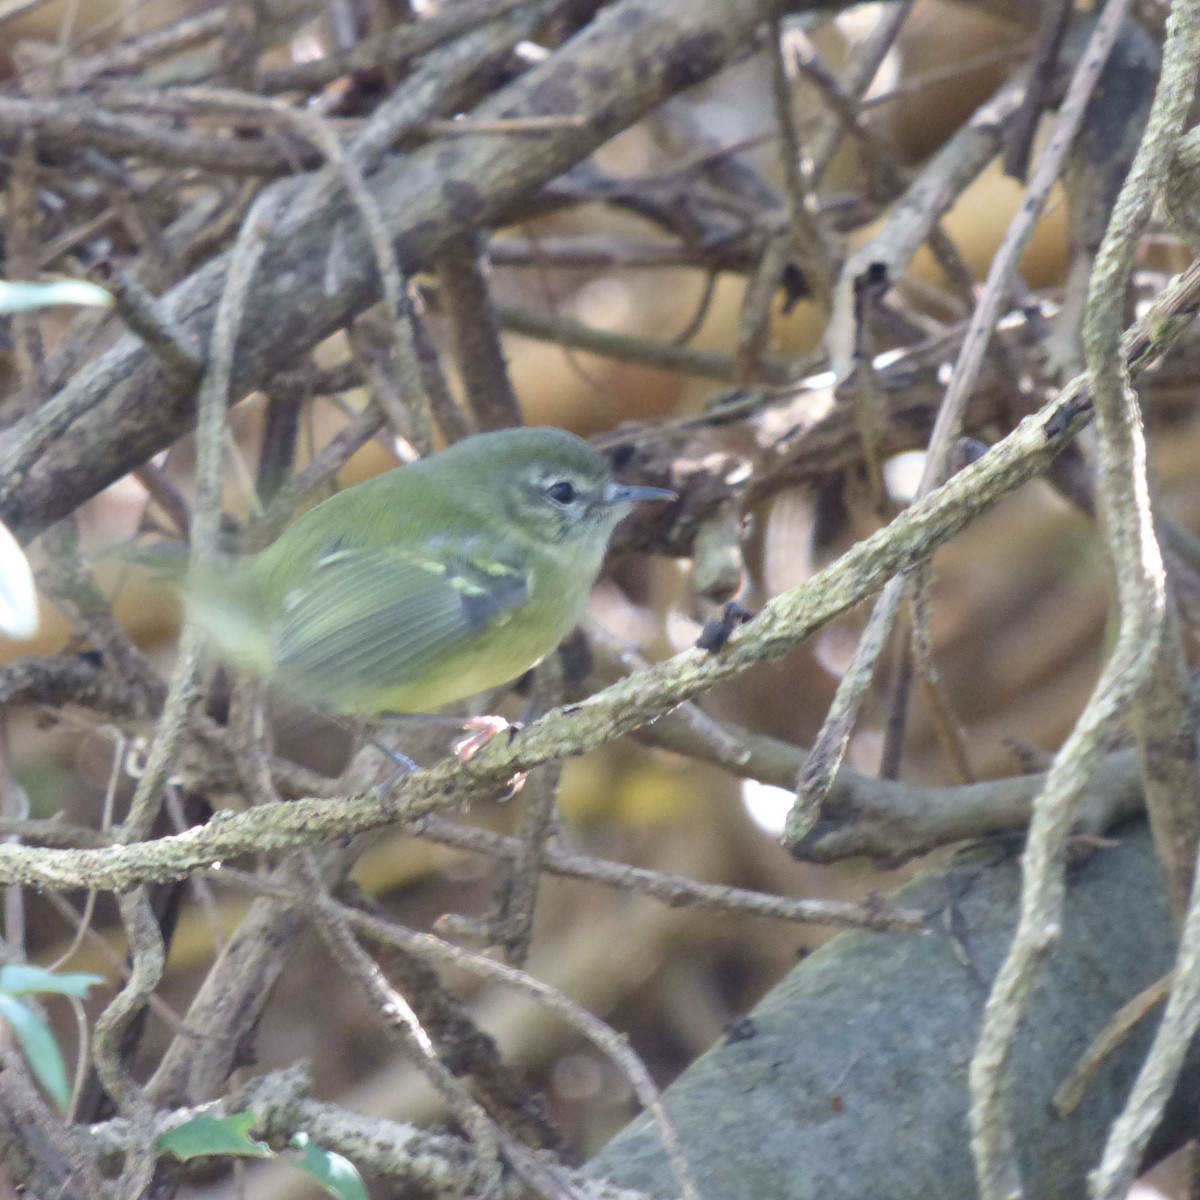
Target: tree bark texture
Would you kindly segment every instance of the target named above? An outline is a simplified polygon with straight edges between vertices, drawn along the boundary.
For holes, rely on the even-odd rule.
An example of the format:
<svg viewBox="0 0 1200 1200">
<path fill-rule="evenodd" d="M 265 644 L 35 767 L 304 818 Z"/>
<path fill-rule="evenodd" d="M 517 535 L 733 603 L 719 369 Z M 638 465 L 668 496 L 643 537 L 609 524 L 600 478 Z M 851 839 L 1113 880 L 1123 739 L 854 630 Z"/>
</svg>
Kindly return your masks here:
<svg viewBox="0 0 1200 1200">
<path fill-rule="evenodd" d="M 472 111 L 474 121 L 563 118 L 563 124 L 539 135 L 484 133 L 443 138 L 411 153 L 390 155 L 368 181 L 403 271 L 420 270 L 452 237 L 502 219 L 513 207 L 666 99 L 708 78 L 750 46 L 771 4 L 706 0 L 667 5 L 627 0 L 604 11 L 563 48 Z M 140 340 L 128 335 L 83 370 L 35 413 L 0 436 L 0 517 L 24 541 L 174 441 L 194 422 L 194 388 L 175 380 Z M 268 384 L 274 375 L 379 298 L 379 274 L 361 217 L 337 185 L 317 207 L 301 203 L 299 218 L 285 212 L 272 231 L 247 296 L 241 328 L 254 332 L 239 339 L 233 371 L 231 401 Z M 162 297 L 163 312 L 202 347 L 207 345 L 229 265 L 223 254 Z M 297 179 L 274 184 L 303 198 Z"/>
</svg>

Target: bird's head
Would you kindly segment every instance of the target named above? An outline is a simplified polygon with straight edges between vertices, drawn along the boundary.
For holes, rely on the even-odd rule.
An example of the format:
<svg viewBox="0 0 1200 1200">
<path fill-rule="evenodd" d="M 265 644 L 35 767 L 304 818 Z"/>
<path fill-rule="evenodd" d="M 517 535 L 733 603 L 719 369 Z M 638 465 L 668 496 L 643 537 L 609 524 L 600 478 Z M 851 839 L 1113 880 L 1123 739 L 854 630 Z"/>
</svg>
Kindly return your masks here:
<svg viewBox="0 0 1200 1200">
<path fill-rule="evenodd" d="M 602 551 L 617 523 L 641 500 L 671 500 L 676 495 L 667 489 L 622 484 L 615 480 L 608 460 L 585 440 L 555 428 L 520 428 L 479 435 L 459 443 L 444 454 L 457 456 L 452 469 L 461 473 L 464 487 L 472 488 L 477 501 L 496 506 L 494 513 L 526 536 L 547 544 L 597 546 Z"/>
</svg>

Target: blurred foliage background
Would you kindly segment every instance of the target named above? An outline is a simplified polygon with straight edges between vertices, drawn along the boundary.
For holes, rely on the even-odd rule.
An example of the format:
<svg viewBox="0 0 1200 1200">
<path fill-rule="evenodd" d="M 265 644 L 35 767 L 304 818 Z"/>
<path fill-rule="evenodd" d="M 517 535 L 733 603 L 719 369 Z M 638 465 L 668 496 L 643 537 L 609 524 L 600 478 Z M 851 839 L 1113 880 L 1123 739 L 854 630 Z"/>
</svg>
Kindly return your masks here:
<svg viewBox="0 0 1200 1200">
<path fill-rule="evenodd" d="M 639 214 L 595 200 L 515 213 L 488 241 L 490 295 L 499 313 L 536 314 L 549 324 L 544 337 L 505 331 L 503 349 L 524 420 L 594 436 L 702 416 L 739 378 L 713 378 L 735 360 L 748 278 L 703 246 L 690 253 Z M 931 630 L 935 660 L 978 779 L 1015 773 L 1036 764 L 1064 738 L 1096 678 L 1105 645 L 1110 581 L 1091 521 L 1040 479 L 1007 498 L 939 553 Z M 624 1032 L 664 1086 L 831 930 L 664 905 L 646 896 L 548 876 L 543 881 L 527 969 Z M 907 875 L 858 860 L 826 866 L 794 862 L 777 842 L 790 794 L 625 738 L 564 766 L 559 791 L 562 843 L 587 854 L 791 897 L 865 898 Z M 57 148 L 23 169 L 30 142 L 5 138 L 7 273 L 85 273 L 114 262 L 161 294 L 188 266 L 154 250 L 153 232 L 214 192 L 234 215 L 261 180 L 165 167 L 93 148 L 82 135 L 77 158 Z M 1037 49 L 1038 25 L 1021 7 L 916 0 L 854 111 L 912 178 Z M 373 1007 L 307 933 L 295 948 L 254 1039 L 254 1073 L 310 1059 L 317 1094 L 366 1113 L 435 1124 L 446 1118 L 436 1094 L 384 1035 Z M 608 175 L 644 182 L 703 172 L 697 163 L 750 171 L 773 195 L 784 189 L 768 54 L 754 52 L 606 144 L 593 160 Z M 821 477 L 773 488 L 739 514 L 743 568 L 738 598 L 751 609 L 805 580 L 910 497 L 920 456 L 896 452 L 887 461 L 888 498 L 881 515 L 860 462 L 833 461 Z M 612 1064 L 532 1001 L 451 971 L 445 979 L 546 1104 L 571 1159 L 585 1159 L 637 1111 L 627 1083 Z M 166 674 L 172 662 L 180 614 L 170 592 L 107 552 L 148 529 L 179 537 L 178 515 L 191 493 L 194 447 L 190 434 L 76 511 L 83 554 L 126 635 Z M 79 707 L 19 704 L 5 710 L 6 776 L 27 797 L 30 815 L 96 828 L 109 802 L 119 814 L 132 786 L 126 769 L 149 722 L 116 722 Z M 57 64 L 86 70 L 89 58 L 210 11 L 204 3 L 64 0 L 0 7 L 0 90 L 37 99 L 31 83 Z M 804 747 L 817 732 L 866 614 L 851 610 L 796 653 L 754 670 L 703 699 L 711 715 Z M 395 922 L 430 929 L 443 914 L 484 914 L 504 873 L 495 862 L 399 834 L 374 839 L 352 879 Z M 619 555 L 593 598 L 593 618 L 653 661 L 690 646 L 721 605 L 693 593 L 687 556 L 638 552 Z M 206 882 L 187 887 L 164 978 L 137 1054 L 136 1071 L 152 1070 L 249 898 Z M 1163 504 L 1183 527 L 1200 530 L 1200 432 L 1187 350 L 1156 377 L 1146 412 Z M 296 7 L 277 33 L 260 24 L 253 62 L 259 72 L 317 59 L 426 14 L 422 5 L 346 2 Z M 803 63 L 814 54 L 829 72 L 844 74 L 894 6 L 870 4 L 791 25 L 789 95 L 801 147 L 829 126 L 828 104 Z M 124 938 L 110 897 L 97 898 L 83 935 L 76 928 L 87 897 L 24 896 L 24 950 L 33 961 L 118 976 Z M 843 137 L 817 192 L 818 219 L 840 258 L 875 236 L 888 214 L 859 141 Z M 942 225 L 975 278 L 982 279 L 1024 193 L 997 158 L 960 193 Z M 255 391 L 230 410 L 225 506 L 232 526 L 253 512 L 266 426 L 278 398 Z M 15 422 L 25 404 L 33 330 L 44 362 L 71 348 L 86 319 L 66 310 L 14 322 L 3 354 L 0 413 Z M 1062 300 L 1071 262 L 1070 205 L 1056 193 L 1020 263 L 1025 306 Z M 828 313 L 802 286 L 771 304 L 768 353 L 818 380 Z M 964 305 L 925 251 L 894 284 L 891 303 L 930 335 L 962 328 Z M 386 68 L 350 73 L 290 101 L 316 105 L 341 136 L 354 132 L 398 77 Z M 301 468 L 374 402 L 367 382 L 298 405 L 294 468 Z M 912 690 L 900 777 L 928 784 L 957 783 L 924 692 Z M 335 773 L 348 752 L 345 732 L 306 714 L 277 713 L 276 750 Z M 44 594 L 42 629 L 30 643 L 0 642 L 0 661 L 86 653 L 92 646 L 75 615 Z M 643 355 L 563 344 L 553 321 L 709 355 L 707 370 L 646 365 Z M 180 1195 L 296 1196 L 296 1177 L 272 1165 L 190 1179 Z M 886 668 L 851 741 L 848 762 L 867 773 L 879 768 L 894 672 Z M 332 486 L 345 486 L 403 462 L 413 448 L 385 426 L 347 459 Z M 106 82 L 163 88 L 199 73 L 214 44 L 204 43 Z M 458 403 L 470 410 L 454 352 L 454 329 L 431 295 L 423 320 Z M 566 5 L 524 52 L 534 62 L 590 18 L 591 4 Z M 329 337 L 298 367 L 331 371 L 364 362 L 344 330 Z M 1144 254 L 1146 292 L 1189 256 L 1163 231 Z M 521 799 L 474 803 L 462 819 L 504 831 L 519 821 Z M 1041 358 L 1024 381 L 1032 409 L 1056 378 Z M 971 435 L 991 441 L 1013 423 L 1005 401 Z M 1160 36 L 1164 5 L 1143 3 L 1137 16 L 1152 37 Z M 228 118 L 186 112 L 191 128 L 239 130 Z M 68 1058 L 79 1043 L 73 1021 L 55 1017 Z M 32 233 L 16 205 L 33 180 Z M 120 331 L 112 317 L 94 336 L 101 346 Z M 63 182 L 72 161 L 93 173 Z M 217 806 L 245 803 L 234 794 L 207 798 Z M 524 703 L 519 696 L 499 702 L 513 716 Z"/>
</svg>

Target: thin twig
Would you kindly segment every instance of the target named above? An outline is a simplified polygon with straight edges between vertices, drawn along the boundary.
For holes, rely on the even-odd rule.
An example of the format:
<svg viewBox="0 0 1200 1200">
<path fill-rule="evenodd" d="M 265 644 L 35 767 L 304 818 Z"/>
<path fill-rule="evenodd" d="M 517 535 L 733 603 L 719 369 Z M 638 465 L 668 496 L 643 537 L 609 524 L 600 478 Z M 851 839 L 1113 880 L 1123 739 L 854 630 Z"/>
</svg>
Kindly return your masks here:
<svg viewBox="0 0 1200 1200">
<path fill-rule="evenodd" d="M 732 914 L 743 914 L 770 919 L 890 932 L 925 932 L 925 914 L 873 902 L 862 905 L 832 900 L 799 900 L 722 885 L 701 883 L 682 876 L 612 862 L 572 852 L 550 843 L 542 849 L 541 868 L 554 874 L 600 884 L 611 888 L 641 892 L 672 906 L 694 906 Z M 438 843 L 494 857 L 516 860 L 523 851 L 520 840 L 455 822 L 430 814 L 412 825 L 411 832 Z"/>
<path fill-rule="evenodd" d="M 898 37 L 913 7 L 913 0 L 901 0 L 878 12 L 875 26 L 846 63 L 843 76 L 837 80 L 837 94 L 849 101 L 846 105 L 837 103 L 832 94 L 826 90 L 825 99 L 833 101 L 833 112 L 816 130 L 810 138 L 813 183 L 820 183 L 834 158 L 846 133 L 852 131 L 862 141 L 867 131 L 856 110 Z"/>
<path fill-rule="evenodd" d="M 1200 787 L 1183 660 L 1154 525 L 1140 412 L 1126 364 L 1110 343 L 1112 328 L 1119 322 L 1139 236 L 1147 226 L 1156 194 L 1160 192 L 1195 92 L 1200 51 L 1200 2 L 1179 0 L 1170 11 L 1159 84 L 1143 141 L 1124 185 L 1095 265 L 1083 338 L 1094 388 L 1100 457 L 1099 492 L 1116 574 L 1121 623 L 1112 661 L 1120 659 L 1127 673 L 1113 689 L 1140 700 L 1134 713 L 1152 830 L 1175 914 L 1189 896 L 1175 968 L 1175 983 L 1161 1023 L 1126 1105 L 1113 1127 L 1091 1186 L 1096 1200 L 1112 1200 L 1127 1193 L 1174 1084 L 1200 1019 L 1200 895 L 1194 894 L 1195 862 L 1200 829 L 1192 800 Z"/>
<path fill-rule="evenodd" d="M 451 339 L 469 403 L 479 431 L 500 429 L 522 423 L 521 410 L 510 379 L 495 308 L 491 300 L 482 238 L 474 233 L 451 242 L 438 258 L 439 293 L 443 310 L 449 322 Z"/>
<path fill-rule="evenodd" d="M 1127 1039 L 1135 1028 L 1151 1013 L 1168 999 L 1174 982 L 1172 973 L 1168 973 L 1136 996 L 1121 1008 L 1094 1039 L 1056 1091 L 1052 1103 L 1055 1114 L 1060 1117 L 1069 1117 L 1082 1101 L 1090 1084 L 1102 1066 Z"/>
<path fill-rule="evenodd" d="M 152 1131 L 154 1107 L 136 1082 L 122 1056 L 123 1039 L 126 1028 L 140 1016 L 148 1000 L 161 980 L 165 966 L 165 947 L 144 888 L 137 888 L 118 897 L 122 921 L 129 940 L 132 969 L 125 986 L 97 1019 L 94 1032 L 93 1055 L 96 1070 L 102 1084 L 123 1115 L 130 1119 L 136 1132 L 128 1147 L 124 1167 L 115 1192 L 121 1196 L 140 1196 L 153 1173 L 157 1154 Z"/>
<path fill-rule="evenodd" d="M 505 951 L 509 964 L 518 967 L 525 967 L 533 934 L 533 925 L 546 856 L 559 825 L 557 798 L 561 769 L 558 764 L 550 764 L 528 777 L 521 790 L 522 810 L 518 841 L 522 851 L 511 861 L 511 867 L 496 891 L 492 912 L 485 918 L 490 934 Z M 534 719 L 563 701 L 563 674 L 559 656 L 554 656 L 539 665 L 534 674 L 534 691 L 525 719 Z"/>
<path fill-rule="evenodd" d="M 304 872 L 308 885 L 306 907 L 309 916 L 334 959 L 365 992 L 377 1009 L 386 1029 L 394 1035 L 406 1053 L 435 1087 L 456 1119 L 469 1133 L 474 1143 L 477 1157 L 475 1182 L 484 1200 L 497 1200 L 501 1191 L 501 1171 L 499 1142 L 491 1119 L 441 1060 L 435 1047 L 407 1001 L 389 985 L 376 963 L 363 949 L 351 930 L 346 911 L 332 901 L 318 872 L 307 863 Z"/>
<path fill-rule="evenodd" d="M 682 1192 L 690 1200 L 700 1200 L 700 1194 L 690 1172 L 676 1132 L 661 1103 L 659 1092 L 643 1062 L 609 1026 L 551 987 L 517 969 L 456 946 L 430 934 L 410 930 L 317 897 L 323 913 L 335 914 L 347 927 L 381 941 L 388 942 L 432 961 L 458 967 L 477 977 L 509 987 L 535 1000 L 588 1040 L 620 1067 L 641 1103 L 653 1121 Z M 265 890 L 261 880 L 232 872 L 228 881 L 255 890 Z"/>
<path fill-rule="evenodd" d="M 947 476 L 961 431 L 964 408 L 975 385 L 1022 252 L 1058 177 L 1108 55 L 1123 24 L 1129 0 L 1115 0 L 1098 18 L 1087 48 L 1073 74 L 1052 135 L 1035 168 L 1024 205 L 1008 228 L 990 267 L 987 282 L 974 311 L 929 441 L 917 497 L 925 496 Z M 797 788 L 797 802 L 789 821 L 794 832 L 809 828 L 847 748 L 850 733 L 903 599 L 905 583 L 898 578 L 890 583 L 873 610 L 851 667 L 844 674 L 828 721 L 819 734 Z M 849 285 L 838 284 L 843 295 L 847 285 L 856 293 L 858 275 L 852 275 L 848 264 Z"/>
<path fill-rule="evenodd" d="M 1116 572 L 1121 621 L 1116 644 L 1085 710 L 1056 757 L 1034 811 L 1024 858 L 1020 917 L 1012 946 L 989 994 L 979 1041 L 970 1069 L 972 1147 L 983 1200 L 999 1200 L 1020 1187 L 1020 1178 L 1004 1096 L 1004 1075 L 1014 1036 L 1040 968 L 1059 933 L 1064 889 L 1063 842 L 1096 753 L 1142 690 L 1161 648 L 1167 612 L 1162 563 L 1154 533 L 1141 425 L 1127 364 L 1115 343 L 1137 241 L 1147 222 L 1158 181 L 1164 178 L 1170 155 L 1191 101 L 1200 44 L 1200 7 L 1190 1 L 1174 8 L 1162 74 L 1147 129 L 1096 260 L 1084 329 L 1100 451 L 1099 493 L 1108 523 L 1106 530 Z M 1109 1182 L 1096 1190 L 1111 1198 L 1126 1193 L 1141 1155 L 1133 1125 L 1153 1113 L 1141 1131 L 1147 1137 L 1160 1108 L 1142 1108 L 1138 1118 L 1118 1120 L 1100 1171 Z M 1125 6 L 1113 3 L 1098 17 L 1092 38 L 1100 37 L 1110 16 L 1119 28 Z M 1145 1068 L 1138 1080 L 1144 1087 L 1148 1077 Z M 1165 1066 L 1160 1054 L 1153 1070 Z"/>
<path fill-rule="evenodd" d="M 515 774 L 563 757 L 585 753 L 660 716 L 715 684 L 796 648 L 831 618 L 872 593 L 906 565 L 930 554 L 994 502 L 1043 470 L 1091 417 L 1086 382 L 1078 378 L 1047 406 L 1023 420 L 1013 432 L 923 500 L 912 505 L 883 530 L 862 541 L 805 584 L 773 598 L 750 623 L 734 631 L 719 654 L 692 649 L 627 679 L 580 703 L 553 711 L 510 741 L 495 738 L 468 763 L 444 762 L 399 782 L 393 794 L 307 800 L 263 806 L 154 843 L 109 850 L 61 850 L 0 847 L 0 883 L 18 882 L 47 887 L 91 886 L 120 890 L 136 883 L 171 878 L 250 850 L 268 852 L 345 835 L 453 806 L 472 788 L 501 785 Z M 1131 368 L 1141 368 L 1161 355 L 1188 329 L 1200 295 L 1200 264 L 1175 280 L 1122 342 Z"/>
<path fill-rule="evenodd" d="M 267 242 L 266 232 L 280 205 L 279 194 L 268 191 L 255 203 L 241 230 L 218 314 L 206 374 L 200 390 L 197 438 L 199 449 L 196 476 L 196 498 L 192 513 L 191 544 L 196 561 L 213 559 L 218 545 L 225 414 L 235 347 L 248 285 Z M 189 622 L 181 642 L 179 658 L 147 762 L 130 805 L 130 811 L 123 827 L 125 837 L 130 841 L 146 837 L 161 806 L 162 791 L 174 759 L 186 733 L 190 710 L 198 692 L 200 633 Z"/>
</svg>

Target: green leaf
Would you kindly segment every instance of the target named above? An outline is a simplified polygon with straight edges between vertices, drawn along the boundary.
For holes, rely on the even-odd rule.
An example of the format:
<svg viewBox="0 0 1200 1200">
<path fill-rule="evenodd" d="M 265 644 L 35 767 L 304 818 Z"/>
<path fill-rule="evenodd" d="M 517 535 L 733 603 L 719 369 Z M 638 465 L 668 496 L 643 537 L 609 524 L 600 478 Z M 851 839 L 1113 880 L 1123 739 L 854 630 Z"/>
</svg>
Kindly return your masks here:
<svg viewBox="0 0 1200 1200">
<path fill-rule="evenodd" d="M 45 283 L 0 281 L 0 315 L 33 310 L 57 305 L 110 306 L 113 302 L 112 296 L 102 288 L 83 280 L 62 280 Z"/>
<path fill-rule="evenodd" d="M 287 1160 L 307 1174 L 339 1200 L 369 1200 L 367 1191 L 357 1168 L 344 1156 L 313 1144 L 306 1133 L 301 1132 L 294 1135 L 290 1143 L 301 1152 L 297 1157 L 288 1156 Z"/>
<path fill-rule="evenodd" d="M 0 992 L 0 1016 L 12 1026 L 35 1076 L 64 1113 L 70 1104 L 70 1091 L 64 1062 L 56 1041 L 48 1025 L 33 1011 L 13 996 Z"/>
<path fill-rule="evenodd" d="M 13 996 L 38 993 L 52 994 L 85 998 L 91 987 L 104 981 L 104 976 L 81 973 L 56 973 L 45 968 L 24 964 L 8 964 L 0 968 L 0 992 Z"/>
<path fill-rule="evenodd" d="M 184 1162 L 196 1157 L 218 1155 L 241 1157 L 268 1158 L 276 1156 L 270 1146 L 249 1136 L 249 1132 L 259 1121 L 258 1115 L 253 1112 L 244 1112 L 220 1118 L 204 1115 L 194 1118 L 159 1136 L 156 1144 L 159 1151 L 170 1154 Z"/>
</svg>

